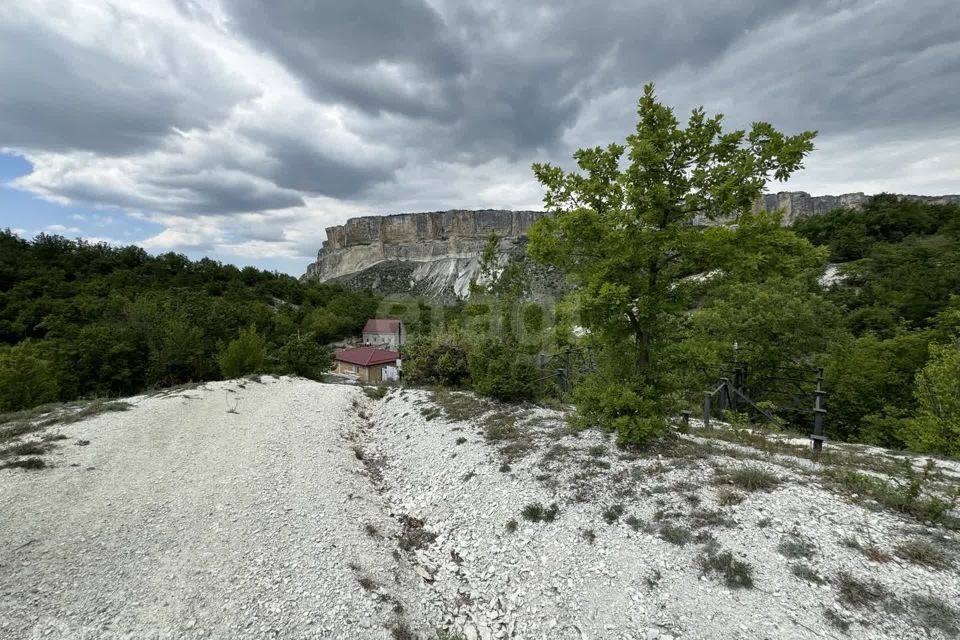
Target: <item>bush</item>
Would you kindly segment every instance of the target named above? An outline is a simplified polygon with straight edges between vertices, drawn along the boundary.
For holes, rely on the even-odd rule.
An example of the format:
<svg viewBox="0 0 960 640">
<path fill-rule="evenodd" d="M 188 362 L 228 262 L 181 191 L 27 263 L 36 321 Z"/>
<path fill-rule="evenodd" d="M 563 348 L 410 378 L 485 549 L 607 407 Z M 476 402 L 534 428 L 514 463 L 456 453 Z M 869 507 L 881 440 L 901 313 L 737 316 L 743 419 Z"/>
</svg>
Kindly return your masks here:
<svg viewBox="0 0 960 640">
<path fill-rule="evenodd" d="M 248 374 L 257 373 L 263 370 L 266 358 L 266 341 L 258 335 L 255 327 L 251 326 L 240 331 L 239 336 L 228 344 L 219 354 L 218 361 L 221 371 L 225 378 L 237 378 Z"/>
<path fill-rule="evenodd" d="M 333 362 L 333 355 L 331 349 L 318 343 L 312 334 L 298 335 L 289 338 L 280 348 L 278 352 L 278 362 L 280 373 L 289 373 L 315 380 L 322 380 L 324 374 L 331 369 Z"/>
<path fill-rule="evenodd" d="M 557 503 L 553 503 L 548 507 L 544 507 L 539 501 L 526 505 L 522 511 L 522 516 L 529 521 L 534 522 L 553 522 L 560 511 Z"/>
<path fill-rule="evenodd" d="M 467 362 L 467 353 L 458 336 L 452 334 L 427 338 L 416 338 L 406 345 L 404 357 L 404 379 L 413 384 L 438 385 L 455 387 L 463 385 L 468 381 L 470 372 Z"/>
<path fill-rule="evenodd" d="M 12 411 L 30 408 L 42 404 L 57 400 L 58 386 L 54 370 L 50 362 L 39 357 L 37 350 L 31 342 L 24 342 L 0 354 L 0 411 Z"/>
<path fill-rule="evenodd" d="M 521 400 L 533 398 L 537 373 L 537 369 L 526 362 L 515 344 L 509 340 L 496 340 L 492 338 L 484 338 L 471 348 L 467 357 L 472 388 L 479 394 L 505 400 Z"/>
<path fill-rule="evenodd" d="M 909 422 L 902 434 L 904 440 L 912 450 L 956 457 L 960 457 L 960 345 L 937 345 L 931 347 L 931 357 L 929 362 L 916 376 L 915 393 L 919 409 L 917 417 Z"/>
</svg>

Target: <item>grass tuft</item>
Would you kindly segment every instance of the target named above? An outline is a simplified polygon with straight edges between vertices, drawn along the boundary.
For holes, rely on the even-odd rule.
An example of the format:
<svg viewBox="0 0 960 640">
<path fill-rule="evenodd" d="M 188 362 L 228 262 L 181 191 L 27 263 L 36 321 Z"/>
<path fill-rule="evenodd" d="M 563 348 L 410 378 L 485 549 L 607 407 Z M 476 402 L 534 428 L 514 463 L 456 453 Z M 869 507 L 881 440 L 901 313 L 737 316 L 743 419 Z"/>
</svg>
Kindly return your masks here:
<svg viewBox="0 0 960 640">
<path fill-rule="evenodd" d="M 668 523 L 661 526 L 658 531 L 659 537 L 672 544 L 679 546 L 684 546 L 693 540 L 693 533 L 685 527 Z"/>
<path fill-rule="evenodd" d="M 615 504 L 609 506 L 603 511 L 602 516 L 604 520 L 607 524 L 613 524 L 624 514 L 624 508 L 622 504 Z"/>
<path fill-rule="evenodd" d="M 943 569 L 951 566 L 951 558 L 940 546 L 922 538 L 913 538 L 895 546 L 894 553 L 899 557 L 914 563 L 937 569 Z"/>
<path fill-rule="evenodd" d="M 742 466 L 733 470 L 729 470 L 719 475 L 720 481 L 732 484 L 739 489 L 752 492 L 752 491 L 771 490 L 776 488 L 780 483 L 780 479 L 773 474 L 759 467 Z"/>
</svg>

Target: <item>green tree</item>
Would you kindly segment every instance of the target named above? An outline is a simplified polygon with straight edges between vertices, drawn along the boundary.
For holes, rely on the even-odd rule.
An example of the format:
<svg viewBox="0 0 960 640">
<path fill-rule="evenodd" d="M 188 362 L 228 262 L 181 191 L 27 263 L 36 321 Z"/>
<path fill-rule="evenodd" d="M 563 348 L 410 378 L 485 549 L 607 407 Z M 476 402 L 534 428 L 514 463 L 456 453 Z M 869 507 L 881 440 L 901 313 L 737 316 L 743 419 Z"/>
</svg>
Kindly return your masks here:
<svg viewBox="0 0 960 640">
<path fill-rule="evenodd" d="M 915 392 L 919 409 L 916 417 L 908 421 L 902 433 L 903 438 L 911 449 L 915 451 L 960 457 L 960 343 L 932 346 L 930 362 L 916 375 Z"/>
<path fill-rule="evenodd" d="M 652 85 L 647 85 L 639 102 L 637 127 L 624 144 L 578 150 L 573 156 L 582 172 L 569 172 L 548 164 L 534 164 L 534 173 L 546 190 L 544 205 L 556 215 L 539 219 L 530 232 L 529 252 L 536 260 L 559 266 L 580 288 L 579 315 L 600 355 L 598 370 L 578 392 L 579 404 L 592 421 L 617 428 L 622 441 L 640 441 L 664 432 L 668 375 L 659 359 L 674 341 L 683 315 L 704 283 L 688 277 L 736 262 L 729 255 L 737 246 L 724 243 L 718 247 L 696 222 L 698 218 L 750 220 L 750 211 L 769 180 L 787 180 L 813 148 L 813 131 L 787 137 L 765 122 L 754 123 L 749 131 L 723 132 L 721 115 L 708 118 L 702 108 L 694 109 L 684 129 L 671 108 L 656 101 Z M 768 265 L 784 258 L 772 250 L 763 254 Z M 626 168 L 620 165 L 626 152 Z"/>
<path fill-rule="evenodd" d="M 58 389 L 55 373 L 50 362 L 40 357 L 35 345 L 28 341 L 17 345 L 0 353 L 0 411 L 20 410 L 56 400 Z"/>
<path fill-rule="evenodd" d="M 290 337 L 280 348 L 278 352 L 278 358 L 281 373 L 289 373 L 315 380 L 322 380 L 324 374 L 331 369 L 333 362 L 333 353 L 330 348 L 320 344 L 315 336 L 308 334 L 300 335 L 298 334 Z"/>
<path fill-rule="evenodd" d="M 255 327 L 251 326 L 240 330 L 238 337 L 230 342 L 220 353 L 218 359 L 222 374 L 227 378 L 234 378 L 249 374 L 261 372 L 263 370 L 267 354 L 265 339 L 258 334 Z"/>
</svg>

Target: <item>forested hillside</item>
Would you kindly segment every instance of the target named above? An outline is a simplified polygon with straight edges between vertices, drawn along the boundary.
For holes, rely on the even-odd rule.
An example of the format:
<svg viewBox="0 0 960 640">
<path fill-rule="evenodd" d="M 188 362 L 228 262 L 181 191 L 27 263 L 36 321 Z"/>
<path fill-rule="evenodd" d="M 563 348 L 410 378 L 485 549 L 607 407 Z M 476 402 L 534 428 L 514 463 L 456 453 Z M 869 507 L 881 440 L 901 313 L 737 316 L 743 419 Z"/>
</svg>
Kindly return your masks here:
<svg viewBox="0 0 960 640">
<path fill-rule="evenodd" d="M 956 205 L 934 205 L 884 195 L 875 197 L 862 210 L 838 209 L 828 214 L 799 221 L 793 228 L 814 243 L 829 248 L 831 262 L 838 263 L 839 280 L 825 292 L 825 298 L 842 311 L 844 333 L 826 353 L 827 378 L 831 392 L 829 401 L 830 419 L 836 432 L 844 436 L 881 445 L 960 454 L 960 224 L 960 208 Z"/>
<path fill-rule="evenodd" d="M 241 269 L 207 259 L 192 261 L 173 252 L 154 257 L 134 245 L 120 248 L 42 235 L 29 242 L 7 231 L 0 233 L 0 410 L 19 409 L 54 400 L 133 394 L 146 388 L 260 372 L 294 373 L 311 377 L 319 376 L 331 360 L 325 343 L 357 332 L 367 318 L 374 314 L 379 300 L 372 295 L 314 283 L 301 283 L 292 277 L 248 267 Z"/>
</svg>

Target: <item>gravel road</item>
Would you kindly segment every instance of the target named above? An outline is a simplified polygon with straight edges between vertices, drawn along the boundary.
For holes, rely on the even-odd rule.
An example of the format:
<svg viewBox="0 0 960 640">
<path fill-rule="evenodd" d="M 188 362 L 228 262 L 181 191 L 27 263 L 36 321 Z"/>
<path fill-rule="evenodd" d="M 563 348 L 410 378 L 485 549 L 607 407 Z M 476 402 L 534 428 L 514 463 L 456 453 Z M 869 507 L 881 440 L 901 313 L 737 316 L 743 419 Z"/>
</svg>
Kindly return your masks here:
<svg viewBox="0 0 960 640">
<path fill-rule="evenodd" d="M 802 458 L 692 433 L 649 451 L 622 451 L 602 432 L 570 432 L 561 412 L 530 406 L 500 405 L 465 394 L 394 388 L 372 399 L 357 387 L 264 377 L 261 382 L 235 380 L 129 400 L 134 408 L 48 429 L 67 437 L 44 456 L 51 468 L 0 470 L 0 639 L 323 638 L 418 640 L 727 640 L 832 638 L 922 640 L 957 637 L 960 624 L 960 536 L 954 531 L 895 513 L 859 496 L 838 493 L 825 483 L 825 470 Z M 849 464 L 865 464 L 873 475 L 900 466 L 888 451 L 830 445 Z M 730 488 L 729 472 L 764 471 L 777 482 L 766 489 Z M 960 472 L 956 462 L 938 461 L 930 484 L 951 491 Z M 728 572 L 740 562 L 752 576 L 752 589 L 732 581 Z M 913 539 L 923 556 L 904 554 L 900 544 Z M 558 509 L 547 516 L 528 511 L 536 503 Z"/>
<path fill-rule="evenodd" d="M 388 638 L 392 604 L 369 595 L 357 580 L 365 572 L 396 582 L 387 572 L 397 564 L 380 541 L 364 533 L 364 525 L 383 519 L 377 499 L 349 443 L 349 429 L 357 419 L 350 402 L 361 395 L 359 389 L 300 380 L 263 378 L 264 382 L 232 381 L 157 397 L 134 398 L 135 408 L 62 427 L 61 432 L 71 438 L 50 455 L 55 468 L 34 472 L 0 470 L 0 638 L 304 638 L 321 637 Z"/>
</svg>

